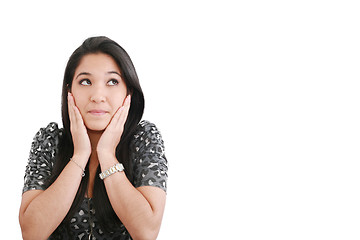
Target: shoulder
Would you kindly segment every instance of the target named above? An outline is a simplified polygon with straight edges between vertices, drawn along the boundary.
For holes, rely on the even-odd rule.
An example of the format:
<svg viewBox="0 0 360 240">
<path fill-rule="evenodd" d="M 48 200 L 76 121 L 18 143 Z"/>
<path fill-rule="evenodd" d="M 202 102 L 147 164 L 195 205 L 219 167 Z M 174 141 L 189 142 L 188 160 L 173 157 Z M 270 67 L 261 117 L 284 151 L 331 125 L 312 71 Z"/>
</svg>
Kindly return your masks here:
<svg viewBox="0 0 360 240">
<path fill-rule="evenodd" d="M 59 128 L 57 123 L 55 122 L 51 122 L 45 127 L 41 127 L 35 136 L 35 138 L 39 137 L 40 136 L 45 136 L 45 135 L 53 137 L 57 137 L 62 134 L 62 129 Z"/>
<path fill-rule="evenodd" d="M 143 120 L 139 122 L 135 131 L 135 135 L 154 134 L 160 134 L 160 133 L 156 125 L 153 123 L 147 120 Z"/>
<path fill-rule="evenodd" d="M 40 128 L 33 138 L 32 149 L 33 150 L 45 151 L 50 149 L 58 145 L 60 139 L 63 133 L 63 129 L 59 129 L 57 122 L 51 122 L 45 127 Z"/>
<path fill-rule="evenodd" d="M 155 124 L 151 122 L 146 120 L 142 120 L 138 125 L 135 130 L 132 141 L 132 145 L 134 146 L 136 151 L 139 151 L 139 148 L 146 147 L 150 145 L 161 145 L 163 148 L 163 140 L 161 134 L 159 130 Z"/>
</svg>

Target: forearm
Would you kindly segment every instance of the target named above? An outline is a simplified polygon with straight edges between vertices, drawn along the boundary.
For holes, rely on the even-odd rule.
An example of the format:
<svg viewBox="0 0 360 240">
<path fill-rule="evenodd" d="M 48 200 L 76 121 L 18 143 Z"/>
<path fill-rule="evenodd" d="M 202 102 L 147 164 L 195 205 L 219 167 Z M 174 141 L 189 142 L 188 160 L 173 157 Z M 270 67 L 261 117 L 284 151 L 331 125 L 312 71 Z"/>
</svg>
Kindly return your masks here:
<svg viewBox="0 0 360 240">
<path fill-rule="evenodd" d="M 53 184 L 44 191 L 39 194 L 33 199 L 30 202 L 25 208 L 20 210 L 20 222 L 24 238 L 25 239 L 47 239 L 50 234 L 55 230 L 62 221 L 68 212 L 72 204 L 80 184 L 82 171 L 76 164 L 70 161 Z M 75 157 L 73 161 L 81 162 L 80 159 Z"/>
<path fill-rule="evenodd" d="M 143 239 L 143 236 L 154 236 L 149 239 L 155 239 L 158 233 L 160 226 L 162 215 L 157 212 L 157 209 L 153 209 L 150 203 L 140 191 L 133 186 L 127 178 L 124 172 L 120 172 L 112 175 L 104 179 L 104 183 L 107 191 L 110 202 L 115 212 L 127 229 L 133 238 L 134 239 Z M 103 158 L 101 162 L 100 158 L 99 159 L 102 171 L 106 170 L 117 162 L 115 157 L 108 156 Z"/>
</svg>

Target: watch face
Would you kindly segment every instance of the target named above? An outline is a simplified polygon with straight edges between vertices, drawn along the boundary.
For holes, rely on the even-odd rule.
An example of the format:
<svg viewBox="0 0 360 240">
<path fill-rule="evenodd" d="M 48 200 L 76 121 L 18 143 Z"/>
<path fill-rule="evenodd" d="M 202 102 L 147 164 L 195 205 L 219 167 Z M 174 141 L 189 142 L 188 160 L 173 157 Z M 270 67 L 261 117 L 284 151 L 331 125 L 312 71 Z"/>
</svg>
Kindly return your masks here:
<svg viewBox="0 0 360 240">
<path fill-rule="evenodd" d="M 117 165 L 115 166 L 116 170 L 121 171 L 124 169 L 120 163 L 119 164 L 115 164 Z"/>
</svg>

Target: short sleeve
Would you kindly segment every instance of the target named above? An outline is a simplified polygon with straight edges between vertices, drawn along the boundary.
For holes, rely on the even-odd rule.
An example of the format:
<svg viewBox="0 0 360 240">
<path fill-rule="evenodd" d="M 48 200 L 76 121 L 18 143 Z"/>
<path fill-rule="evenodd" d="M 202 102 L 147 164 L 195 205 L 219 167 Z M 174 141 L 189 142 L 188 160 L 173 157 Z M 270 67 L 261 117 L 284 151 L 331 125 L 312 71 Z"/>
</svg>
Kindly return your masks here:
<svg viewBox="0 0 360 240">
<path fill-rule="evenodd" d="M 24 181 L 23 193 L 30 190 L 44 190 L 47 188 L 46 181 L 51 174 L 58 145 L 59 139 L 61 132 L 58 128 L 57 124 L 52 122 L 48 124 L 48 126 L 39 130 L 34 137 L 31 146 L 28 162 L 25 172 Z"/>
<path fill-rule="evenodd" d="M 141 121 L 139 124 L 130 147 L 132 153 L 131 155 L 132 157 L 134 170 L 133 181 L 135 187 L 146 186 L 154 186 L 163 189 L 166 193 L 167 189 L 167 179 L 168 163 L 165 154 L 164 143 L 160 133 L 155 125 L 147 121 Z"/>
</svg>

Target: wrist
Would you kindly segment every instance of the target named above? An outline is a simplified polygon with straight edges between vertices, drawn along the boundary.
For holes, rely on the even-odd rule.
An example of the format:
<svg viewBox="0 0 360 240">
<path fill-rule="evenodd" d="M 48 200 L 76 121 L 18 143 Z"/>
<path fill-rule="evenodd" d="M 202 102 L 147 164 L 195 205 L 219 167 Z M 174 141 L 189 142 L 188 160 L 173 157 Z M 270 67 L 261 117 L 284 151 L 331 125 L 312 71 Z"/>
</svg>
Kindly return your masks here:
<svg viewBox="0 0 360 240">
<path fill-rule="evenodd" d="M 116 157 L 115 154 L 107 151 L 101 152 L 102 151 L 98 152 L 97 151 L 98 157 L 98 158 L 101 168 L 102 171 L 104 171 L 108 169 L 119 162 Z"/>
<path fill-rule="evenodd" d="M 86 154 L 72 154 L 74 155 L 70 158 L 72 159 L 78 163 L 81 167 L 85 168 L 90 156 Z"/>
<path fill-rule="evenodd" d="M 114 165 L 108 169 L 99 174 L 100 179 L 103 180 L 108 177 L 117 172 L 121 172 L 124 171 L 124 168 L 122 164 L 120 163 L 118 163 Z"/>
<path fill-rule="evenodd" d="M 99 158 L 102 157 L 108 158 L 110 157 L 114 157 L 116 158 L 115 150 L 103 149 L 97 149 L 96 151 Z"/>
</svg>

